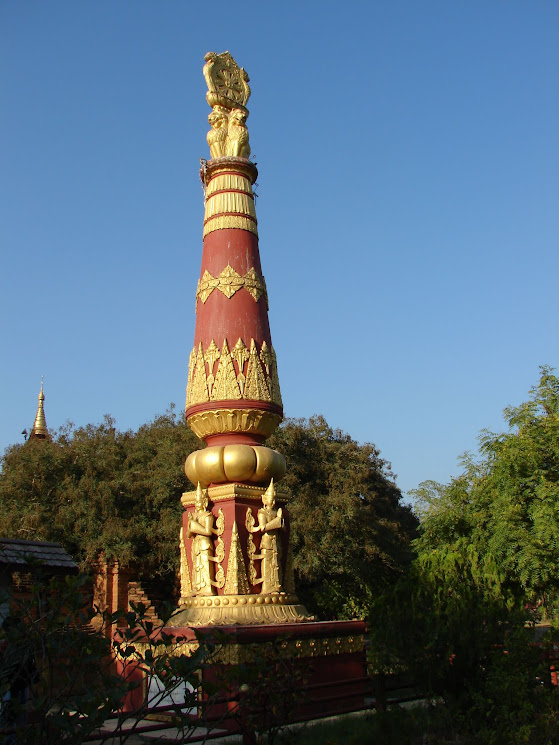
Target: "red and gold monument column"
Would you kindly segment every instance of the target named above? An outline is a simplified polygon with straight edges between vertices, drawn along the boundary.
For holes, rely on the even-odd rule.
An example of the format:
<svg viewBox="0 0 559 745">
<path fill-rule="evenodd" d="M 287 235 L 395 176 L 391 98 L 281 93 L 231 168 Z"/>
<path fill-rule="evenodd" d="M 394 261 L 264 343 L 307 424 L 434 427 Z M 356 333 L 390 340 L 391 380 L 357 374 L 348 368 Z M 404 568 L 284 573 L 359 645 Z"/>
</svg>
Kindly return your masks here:
<svg viewBox="0 0 559 745">
<path fill-rule="evenodd" d="M 261 624 L 311 620 L 294 593 L 286 497 L 276 486 L 287 471 L 284 456 L 262 444 L 281 422 L 283 414 L 276 359 L 268 323 L 268 299 L 259 256 L 257 220 L 252 189 L 258 171 L 251 161 L 246 106 L 250 91 L 245 71 L 239 68 L 229 53 L 207 55 L 204 73 L 208 86 L 207 101 L 212 108 L 208 141 L 212 158 L 203 162 L 201 173 L 205 195 L 202 265 L 196 293 L 196 322 L 194 343 L 189 360 L 186 406 L 187 424 L 208 446 L 189 455 L 184 469 L 197 490 L 183 494 L 185 512 L 181 535 L 181 611 L 175 618 L 174 625 Z"/>
<path fill-rule="evenodd" d="M 186 408 L 187 423 L 207 446 L 189 455 L 184 468 L 195 489 L 182 495 L 184 510 L 180 540 L 181 564 L 181 600 L 165 631 L 191 640 L 182 648 L 198 646 L 192 626 L 203 636 L 218 625 L 227 641 L 202 673 L 207 680 L 223 666 L 249 663 L 262 654 L 263 645 L 272 645 L 283 656 L 309 665 L 312 702 L 301 706 L 298 716 L 316 716 L 363 706 L 365 670 L 363 621 L 317 622 L 299 602 L 295 593 L 286 496 L 278 486 L 286 471 L 285 457 L 263 444 L 282 421 L 283 414 L 276 359 L 268 322 L 268 300 L 259 255 L 257 222 L 252 189 L 258 171 L 251 161 L 246 106 L 250 93 L 247 75 L 227 52 L 206 54 L 204 72 L 208 87 L 210 160 L 203 162 L 201 173 L 205 194 L 202 265 L 196 293 L 196 325 L 194 342 L 189 361 Z"/>
</svg>

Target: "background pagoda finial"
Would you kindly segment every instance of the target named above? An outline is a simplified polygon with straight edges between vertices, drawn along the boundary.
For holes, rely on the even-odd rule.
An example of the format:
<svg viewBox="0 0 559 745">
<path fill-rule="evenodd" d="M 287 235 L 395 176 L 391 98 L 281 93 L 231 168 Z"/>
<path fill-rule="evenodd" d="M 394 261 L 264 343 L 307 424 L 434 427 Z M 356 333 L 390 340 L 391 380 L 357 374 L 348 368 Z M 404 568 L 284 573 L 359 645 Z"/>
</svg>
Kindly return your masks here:
<svg viewBox="0 0 559 745">
<path fill-rule="evenodd" d="M 38 396 L 38 407 L 33 427 L 29 435 L 29 439 L 35 438 L 38 439 L 47 439 L 49 435 L 46 423 L 46 419 L 44 409 L 44 402 L 45 398 L 44 391 L 44 374 L 41 378 L 41 385 L 40 392 Z"/>
</svg>

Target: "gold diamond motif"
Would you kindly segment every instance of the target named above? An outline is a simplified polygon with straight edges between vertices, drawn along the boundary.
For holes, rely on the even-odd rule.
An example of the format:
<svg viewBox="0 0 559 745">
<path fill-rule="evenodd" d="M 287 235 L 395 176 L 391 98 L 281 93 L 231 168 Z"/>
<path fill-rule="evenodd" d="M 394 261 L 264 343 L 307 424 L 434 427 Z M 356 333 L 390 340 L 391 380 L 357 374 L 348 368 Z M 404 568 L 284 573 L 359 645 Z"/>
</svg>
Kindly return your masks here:
<svg viewBox="0 0 559 745">
<path fill-rule="evenodd" d="M 199 300 L 204 304 L 215 289 L 220 291 L 229 299 L 240 289 L 245 288 L 256 302 L 264 295 L 268 308 L 266 288 L 264 278 L 258 275 L 253 267 L 248 270 L 244 277 L 237 272 L 228 264 L 220 273 L 217 277 L 213 277 L 206 269 L 198 283 L 196 295 L 196 304 Z"/>
</svg>

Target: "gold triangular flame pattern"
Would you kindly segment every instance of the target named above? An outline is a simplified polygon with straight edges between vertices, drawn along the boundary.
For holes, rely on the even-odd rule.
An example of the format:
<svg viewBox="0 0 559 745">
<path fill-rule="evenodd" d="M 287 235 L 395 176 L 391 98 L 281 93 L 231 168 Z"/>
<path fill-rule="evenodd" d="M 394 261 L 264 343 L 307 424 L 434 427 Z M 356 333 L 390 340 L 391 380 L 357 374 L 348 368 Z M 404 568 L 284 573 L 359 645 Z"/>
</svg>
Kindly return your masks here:
<svg viewBox="0 0 559 745">
<path fill-rule="evenodd" d="M 270 392 L 273 402 L 280 406 L 283 406 L 282 398 L 280 388 L 277 366 L 277 358 L 273 347 L 270 347 L 271 361 L 271 383 Z"/>
<path fill-rule="evenodd" d="M 207 387 L 205 363 L 204 358 L 202 343 L 200 342 L 194 370 L 192 377 L 192 382 L 190 390 L 190 402 L 187 398 L 187 404 L 195 402 L 198 403 L 209 401 L 208 387 Z"/>
<path fill-rule="evenodd" d="M 222 401 L 243 399 L 270 402 L 281 406 L 282 402 L 277 371 L 276 355 L 273 348 L 264 341 L 259 350 L 254 338 L 250 342 L 250 353 L 240 337 L 230 352 L 226 338 L 220 352 L 213 339 L 204 351 L 202 343 L 190 353 L 190 358 L 187 391 L 187 407 L 208 401 Z M 213 372 L 215 363 L 219 358 L 219 362 L 215 376 Z"/>
<path fill-rule="evenodd" d="M 272 401 L 266 380 L 258 354 L 255 341 L 252 339 L 244 392 L 244 398 L 252 400 L 267 401 Z"/>
<path fill-rule="evenodd" d="M 227 341 L 224 339 L 218 370 L 216 375 L 211 397 L 211 400 L 237 400 L 241 398 L 241 393 L 236 376 L 232 358 L 228 348 Z"/>
<path fill-rule="evenodd" d="M 227 570 L 225 588 L 225 594 L 235 595 L 244 594 L 248 594 L 250 590 L 246 573 L 244 558 L 238 536 L 238 532 L 236 520 L 233 525 Z"/>
</svg>

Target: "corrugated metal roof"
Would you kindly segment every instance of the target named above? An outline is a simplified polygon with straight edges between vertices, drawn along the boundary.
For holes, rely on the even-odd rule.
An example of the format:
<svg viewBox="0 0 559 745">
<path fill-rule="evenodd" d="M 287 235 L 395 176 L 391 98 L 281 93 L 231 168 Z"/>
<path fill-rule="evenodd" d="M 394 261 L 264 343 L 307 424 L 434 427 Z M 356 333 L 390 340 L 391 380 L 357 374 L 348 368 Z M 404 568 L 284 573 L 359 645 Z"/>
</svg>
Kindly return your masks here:
<svg viewBox="0 0 559 745">
<path fill-rule="evenodd" d="M 8 565 L 14 567 L 28 566 L 27 558 L 40 562 L 42 566 L 70 570 L 77 570 L 77 565 L 71 557 L 59 543 L 0 538 L 0 565 Z"/>
</svg>

